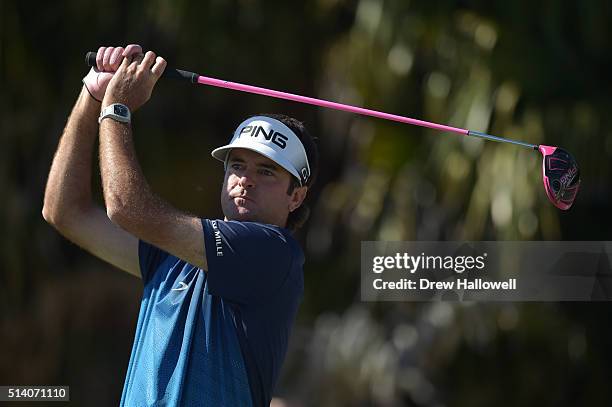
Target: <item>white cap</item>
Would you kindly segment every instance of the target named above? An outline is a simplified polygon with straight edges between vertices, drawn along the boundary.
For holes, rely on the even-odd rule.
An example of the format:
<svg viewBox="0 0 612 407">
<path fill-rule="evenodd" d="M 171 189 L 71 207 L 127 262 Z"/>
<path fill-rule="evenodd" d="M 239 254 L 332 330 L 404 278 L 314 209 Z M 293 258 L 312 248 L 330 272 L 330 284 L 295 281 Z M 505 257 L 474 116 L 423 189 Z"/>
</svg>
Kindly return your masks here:
<svg viewBox="0 0 612 407">
<path fill-rule="evenodd" d="M 311 174 L 307 156 L 303 145 L 295 133 L 288 127 L 278 120 L 263 116 L 255 116 L 247 119 L 238 126 L 229 144 L 215 149 L 210 154 L 215 158 L 225 163 L 231 149 L 236 148 L 244 148 L 258 153 L 272 160 L 298 179 L 301 186 L 305 185 Z"/>
</svg>

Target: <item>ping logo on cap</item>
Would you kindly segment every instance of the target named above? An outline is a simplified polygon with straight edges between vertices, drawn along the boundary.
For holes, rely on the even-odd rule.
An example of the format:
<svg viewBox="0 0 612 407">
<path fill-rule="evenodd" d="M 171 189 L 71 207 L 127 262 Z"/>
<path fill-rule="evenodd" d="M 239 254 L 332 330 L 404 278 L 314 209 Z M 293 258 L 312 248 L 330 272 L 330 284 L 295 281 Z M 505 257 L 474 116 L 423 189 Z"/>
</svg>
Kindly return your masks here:
<svg viewBox="0 0 612 407">
<path fill-rule="evenodd" d="M 250 134 L 251 137 L 258 137 L 261 133 L 265 139 L 269 141 L 271 140 L 274 144 L 284 150 L 287 145 L 288 137 L 270 127 L 268 134 L 263 126 L 255 125 L 256 126 L 247 125 L 242 128 L 240 132 L 240 137 L 244 134 Z"/>
</svg>

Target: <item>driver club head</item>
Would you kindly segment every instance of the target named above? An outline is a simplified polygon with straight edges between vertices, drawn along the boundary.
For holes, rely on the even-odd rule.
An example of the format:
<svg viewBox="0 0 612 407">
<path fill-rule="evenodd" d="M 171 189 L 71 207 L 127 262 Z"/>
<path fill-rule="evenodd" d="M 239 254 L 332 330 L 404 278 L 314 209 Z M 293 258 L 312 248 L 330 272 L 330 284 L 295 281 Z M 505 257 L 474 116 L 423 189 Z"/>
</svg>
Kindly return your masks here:
<svg viewBox="0 0 612 407">
<path fill-rule="evenodd" d="M 542 173 L 544 186 L 549 200 L 558 208 L 564 210 L 568 210 L 572 205 L 577 195 L 580 184 L 580 172 L 576 161 L 570 153 L 559 147 L 541 145 L 537 147 L 543 156 Z"/>
</svg>

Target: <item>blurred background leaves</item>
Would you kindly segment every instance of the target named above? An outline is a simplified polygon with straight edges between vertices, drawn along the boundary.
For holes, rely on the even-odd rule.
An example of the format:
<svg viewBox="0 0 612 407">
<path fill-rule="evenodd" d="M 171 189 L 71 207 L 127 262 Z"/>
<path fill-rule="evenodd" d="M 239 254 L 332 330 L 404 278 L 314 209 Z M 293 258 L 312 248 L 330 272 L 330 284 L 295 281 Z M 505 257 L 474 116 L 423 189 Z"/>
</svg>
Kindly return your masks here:
<svg viewBox="0 0 612 407">
<path fill-rule="evenodd" d="M 151 100 L 134 118 L 135 138 L 141 164 L 154 191 L 178 207 L 205 217 L 222 217 L 218 198 L 223 169 L 208 155 L 211 149 L 227 141 L 239 121 L 259 112 L 283 112 L 302 120 L 319 141 L 322 158 L 320 177 L 309 198 L 312 218 L 298 236 L 306 252 L 306 291 L 277 393 L 289 406 L 610 405 L 611 309 L 604 303 L 521 304 L 361 303 L 359 295 L 359 253 L 361 240 L 609 240 L 612 140 L 610 121 L 612 9 L 604 0 L 567 3 L 546 1 L 485 2 L 481 1 L 323 0 L 296 2 L 249 0 L 220 1 L 109 1 L 103 5 L 75 0 L 36 4 L 6 0 L 0 3 L 0 135 L 0 222 L 2 226 L 0 286 L 0 384 L 70 384 L 73 405 L 113 405 L 119 402 L 133 338 L 141 289 L 140 281 L 109 267 L 62 239 L 40 216 L 46 177 L 58 139 L 86 72 L 82 56 L 99 46 L 135 42 L 164 56 L 171 65 L 214 77 L 337 101 L 526 141 L 561 146 L 571 152 L 581 165 L 582 189 L 572 210 L 561 213 L 548 203 L 541 185 L 539 154 L 525 149 L 248 94 L 161 81 Z"/>
</svg>

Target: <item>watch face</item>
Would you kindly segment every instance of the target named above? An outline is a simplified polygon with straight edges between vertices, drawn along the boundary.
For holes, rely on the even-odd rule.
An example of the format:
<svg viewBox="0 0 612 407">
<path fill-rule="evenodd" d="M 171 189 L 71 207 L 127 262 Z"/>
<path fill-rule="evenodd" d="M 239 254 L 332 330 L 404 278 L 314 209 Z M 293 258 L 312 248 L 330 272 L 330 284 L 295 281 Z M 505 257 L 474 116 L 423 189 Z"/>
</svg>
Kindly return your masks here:
<svg viewBox="0 0 612 407">
<path fill-rule="evenodd" d="M 125 106 L 119 105 L 114 105 L 114 113 L 120 116 L 124 117 L 128 117 L 128 110 Z"/>
</svg>

